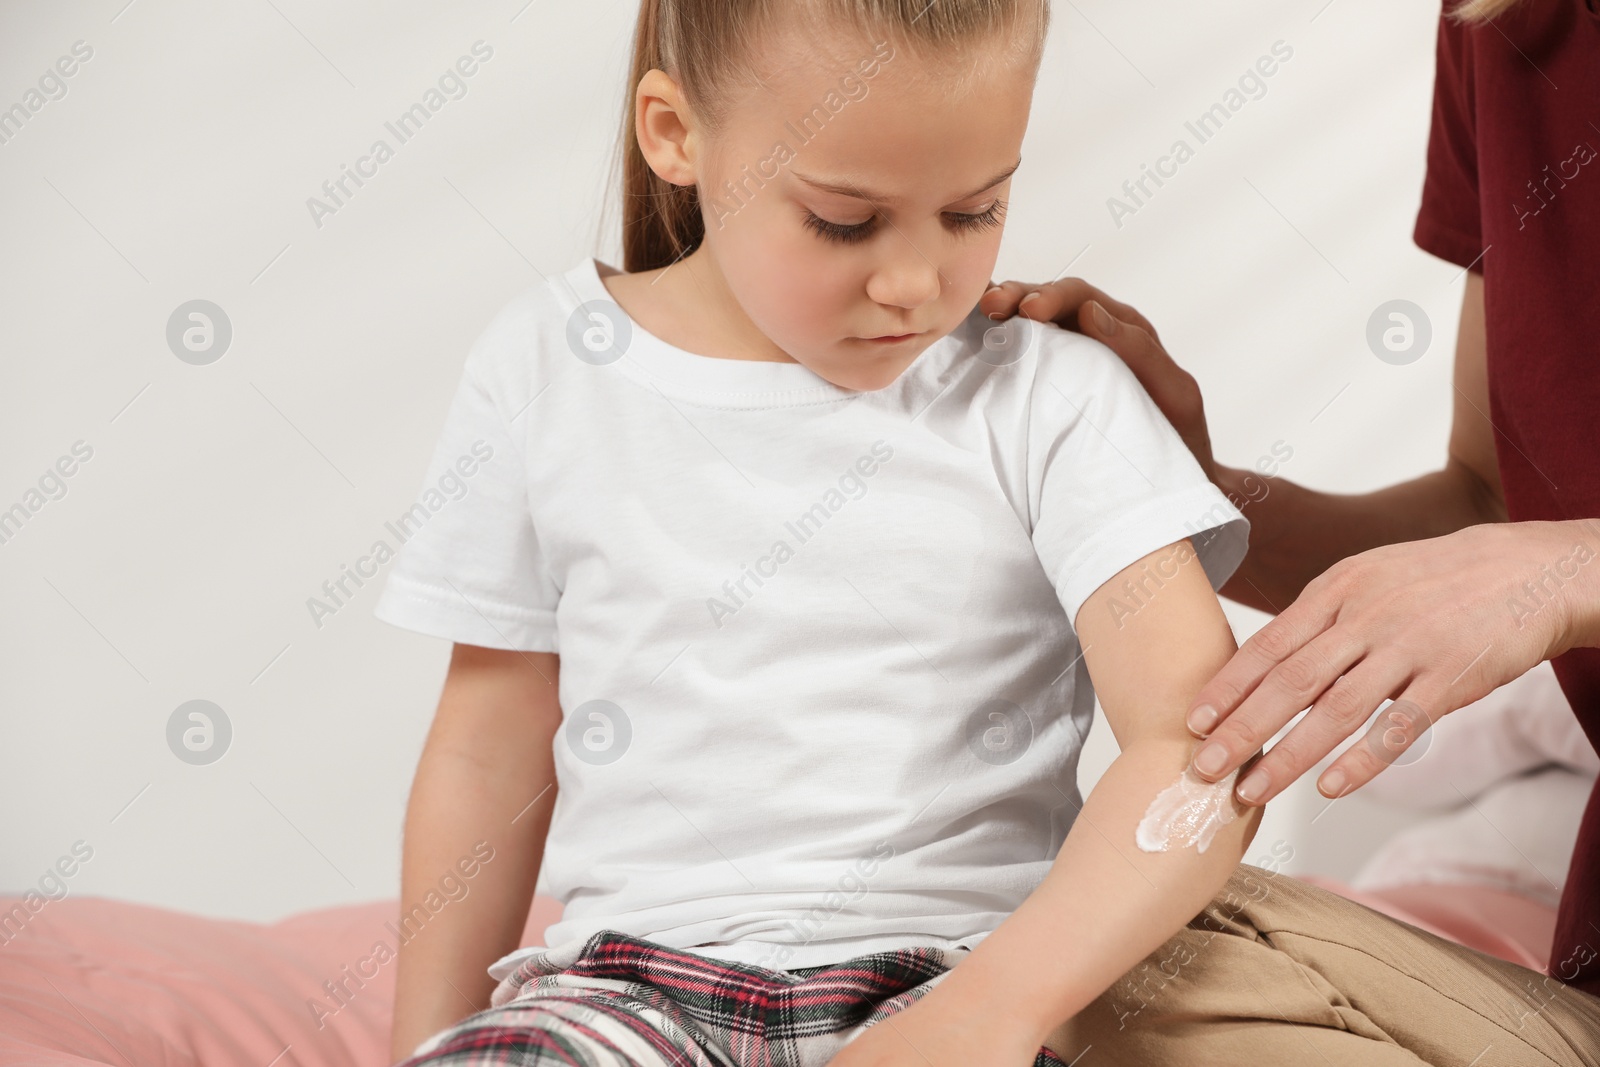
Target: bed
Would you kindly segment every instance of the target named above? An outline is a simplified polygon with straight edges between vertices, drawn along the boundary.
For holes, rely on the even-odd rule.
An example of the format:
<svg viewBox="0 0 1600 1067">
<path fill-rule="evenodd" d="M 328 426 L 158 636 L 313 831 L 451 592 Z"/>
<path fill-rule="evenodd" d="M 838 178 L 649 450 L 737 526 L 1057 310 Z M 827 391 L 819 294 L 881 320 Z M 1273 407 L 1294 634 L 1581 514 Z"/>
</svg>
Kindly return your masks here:
<svg viewBox="0 0 1600 1067">
<path fill-rule="evenodd" d="M 216 919 L 133 903 L 81 896 L 49 901 L 0 897 L 0 1067 L 58 1067 L 106 1064 L 122 1067 L 381 1067 L 386 1063 L 394 977 L 392 924 L 400 911 L 395 900 L 318 909 L 268 924 Z M 1306 880 L 1441 936 L 1542 972 L 1547 963 L 1560 890 L 1577 831 L 1577 817 L 1600 768 L 1546 665 L 1437 724 L 1430 749 L 1412 765 L 1392 768 L 1365 788 L 1388 803 L 1429 812 L 1428 817 L 1382 844 L 1349 883 L 1306 875 Z M 560 902 L 537 896 L 520 944 L 541 945 L 545 929 L 560 917 Z"/>
<path fill-rule="evenodd" d="M 386 1063 L 395 967 L 374 946 L 395 941 L 387 926 L 399 912 L 394 900 L 314 910 L 269 925 L 225 920 L 100 898 L 69 898 L 44 905 L 0 949 L 0 1063 L 7 1067 L 83 1067 L 103 1064 L 121 1067 L 380 1067 Z M 1452 886 L 1446 891 L 1364 893 L 1328 879 L 1309 879 L 1429 930 L 1529 966 L 1543 967 L 1555 909 L 1502 890 Z M 534 904 L 521 944 L 541 944 L 543 931 L 560 913 L 560 903 L 540 896 Z M 0 913 L 12 911 L 18 898 L 0 899 Z"/>
</svg>

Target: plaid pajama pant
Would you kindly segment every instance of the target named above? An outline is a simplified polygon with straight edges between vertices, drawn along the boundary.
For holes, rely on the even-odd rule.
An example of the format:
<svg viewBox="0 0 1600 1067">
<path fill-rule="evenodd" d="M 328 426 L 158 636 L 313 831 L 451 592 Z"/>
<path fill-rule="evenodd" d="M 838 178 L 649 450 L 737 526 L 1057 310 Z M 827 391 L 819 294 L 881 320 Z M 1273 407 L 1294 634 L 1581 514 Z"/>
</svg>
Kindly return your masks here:
<svg viewBox="0 0 1600 1067">
<path fill-rule="evenodd" d="M 428 1039 L 399 1067 L 466 1067 L 472 1065 L 580 1065 L 584 1067 L 823 1067 L 850 1039 L 921 998 L 967 953 L 963 950 L 912 948 L 863 955 L 837 964 L 784 971 L 711 959 L 610 930 L 601 930 L 576 949 L 543 952 L 526 960 L 494 990 L 491 1007 Z M 1042 1046 L 1034 1067 L 1056 1067 L 1065 1063 Z"/>
</svg>

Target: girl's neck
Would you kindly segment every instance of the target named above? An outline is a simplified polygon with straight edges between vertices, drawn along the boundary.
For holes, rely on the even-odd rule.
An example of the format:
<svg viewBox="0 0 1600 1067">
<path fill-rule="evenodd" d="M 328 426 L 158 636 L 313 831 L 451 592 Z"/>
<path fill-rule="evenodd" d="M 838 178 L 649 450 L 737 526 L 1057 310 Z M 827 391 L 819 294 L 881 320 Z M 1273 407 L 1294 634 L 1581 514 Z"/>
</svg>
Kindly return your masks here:
<svg viewBox="0 0 1600 1067">
<path fill-rule="evenodd" d="M 603 283 L 619 306 L 642 329 L 670 345 L 705 357 L 775 362 L 797 362 L 779 348 L 752 323 L 726 285 L 725 279 L 704 242 L 693 253 L 664 268 L 634 273 L 600 271 Z"/>
</svg>

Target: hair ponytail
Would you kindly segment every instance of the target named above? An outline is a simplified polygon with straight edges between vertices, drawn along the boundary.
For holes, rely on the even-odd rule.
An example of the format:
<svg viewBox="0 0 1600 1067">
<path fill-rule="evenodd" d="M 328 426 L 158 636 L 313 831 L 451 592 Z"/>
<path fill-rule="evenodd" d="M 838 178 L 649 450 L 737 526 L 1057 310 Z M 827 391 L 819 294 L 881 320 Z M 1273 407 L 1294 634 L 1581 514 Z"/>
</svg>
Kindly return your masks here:
<svg viewBox="0 0 1600 1067">
<path fill-rule="evenodd" d="M 622 193 L 623 271 L 632 273 L 665 267 L 694 250 L 705 236 L 697 189 L 693 185 L 681 186 L 664 180 L 651 169 L 640 148 L 636 125 L 636 103 L 634 93 L 646 73 L 653 69 L 667 70 L 661 47 L 661 7 L 673 0 L 642 0 L 635 35 L 621 133 L 623 178 Z"/>
<path fill-rule="evenodd" d="M 1451 17 L 1457 21 L 1469 23 L 1483 23 L 1515 6 L 1521 0 L 1463 0 L 1451 12 Z"/>
</svg>

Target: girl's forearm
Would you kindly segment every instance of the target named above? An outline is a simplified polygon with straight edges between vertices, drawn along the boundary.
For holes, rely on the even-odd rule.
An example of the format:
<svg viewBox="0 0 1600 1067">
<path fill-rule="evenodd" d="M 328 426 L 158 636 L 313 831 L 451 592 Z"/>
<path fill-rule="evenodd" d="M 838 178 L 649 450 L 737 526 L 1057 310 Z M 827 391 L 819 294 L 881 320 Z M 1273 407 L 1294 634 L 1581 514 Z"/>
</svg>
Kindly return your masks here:
<svg viewBox="0 0 1600 1067">
<path fill-rule="evenodd" d="M 1046 878 L 1024 903 L 962 961 L 933 993 L 955 1009 L 1030 1029 L 1040 1040 L 1087 1005 L 1205 908 L 1236 868 L 1255 833 L 1263 808 L 1253 806 L 1219 829 L 1204 853 L 1174 844 L 1165 852 L 1145 852 L 1136 844 L 1136 830 L 1152 800 L 1179 777 L 1191 756 L 1193 741 L 1165 736 L 1134 742 L 1118 756 L 1086 800 Z"/>
<path fill-rule="evenodd" d="M 468 891 L 435 912 L 411 912 L 427 922 L 404 928 L 408 938 L 399 945 L 391 1061 L 405 1058 L 424 1038 L 484 1008 L 495 985 L 485 967 L 518 946 L 530 908 L 555 796 L 553 785 L 532 804 L 525 767 L 517 777 L 498 779 L 479 763 L 454 752 L 429 747 L 420 760 L 407 812 L 402 865 L 401 921 L 432 892 L 439 900 L 441 879 L 453 873 Z M 482 858 L 484 841 L 494 852 L 469 880 L 460 876 L 462 857 Z"/>
</svg>

